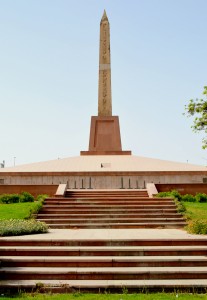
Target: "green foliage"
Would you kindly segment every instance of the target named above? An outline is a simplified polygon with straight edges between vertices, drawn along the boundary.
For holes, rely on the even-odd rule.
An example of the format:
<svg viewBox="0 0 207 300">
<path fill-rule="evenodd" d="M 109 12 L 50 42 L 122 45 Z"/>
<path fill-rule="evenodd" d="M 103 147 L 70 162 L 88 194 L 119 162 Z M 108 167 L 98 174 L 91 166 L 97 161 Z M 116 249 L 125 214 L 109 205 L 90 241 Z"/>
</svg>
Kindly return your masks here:
<svg viewBox="0 0 207 300">
<path fill-rule="evenodd" d="M 205 99 L 192 99 L 190 100 L 188 105 L 185 106 L 186 115 L 189 117 L 194 116 L 196 116 L 194 120 L 194 124 L 191 127 L 195 133 L 196 132 L 204 131 L 206 135 L 207 133 L 207 86 L 204 86 L 204 89 L 203 94 L 205 97 Z M 207 148 L 207 137 L 204 137 L 202 141 L 202 148 L 205 149 Z"/>
<path fill-rule="evenodd" d="M 177 207 L 177 211 L 182 214 L 183 214 L 187 211 L 186 210 L 185 206 L 184 206 L 182 201 L 180 201 L 175 198 L 174 200 Z"/>
<path fill-rule="evenodd" d="M 43 202 L 41 201 L 35 201 L 34 204 L 30 210 L 30 218 L 33 214 L 37 214 L 39 212 L 43 205 Z"/>
<path fill-rule="evenodd" d="M 171 196 L 175 198 L 180 201 L 182 198 L 181 194 L 176 190 L 172 190 L 171 192 Z"/>
<path fill-rule="evenodd" d="M 30 193 L 26 192 L 22 192 L 20 195 L 20 202 L 34 202 L 34 195 L 33 197 Z"/>
<path fill-rule="evenodd" d="M 190 202 L 182 202 L 186 209 L 186 214 L 185 214 L 187 218 L 192 220 L 199 219 L 207 220 L 207 203 L 203 203 L 195 202 L 194 203 Z"/>
<path fill-rule="evenodd" d="M 43 203 L 45 199 L 49 197 L 47 194 L 41 194 L 37 196 L 36 199 L 37 201 L 41 201 Z"/>
<path fill-rule="evenodd" d="M 1 204 L 0 202 L 0 219 L 27 219 L 31 218 L 34 214 L 37 214 L 40 209 L 41 209 L 43 205 L 44 199 L 48 195 L 40 195 L 40 196 L 36 198 L 40 199 L 38 201 L 30 202 L 22 202 L 7 204 Z"/>
<path fill-rule="evenodd" d="M 0 203 L 8 204 L 13 203 L 19 203 L 20 201 L 20 196 L 17 194 L 4 194 L 0 196 Z"/>
<path fill-rule="evenodd" d="M 83 300 L 173 300 L 177 299 L 184 300 L 207 300 L 207 296 L 206 293 L 201 294 L 201 293 L 196 294 L 196 288 L 193 293 L 189 291 L 189 293 L 181 291 L 180 293 L 177 291 L 173 293 L 164 293 L 166 292 L 158 293 L 151 293 L 143 292 L 139 293 L 117 294 L 108 294 L 98 293 L 94 294 L 88 293 L 76 293 L 78 292 L 63 294 L 47 293 L 41 294 L 43 293 L 34 293 L 28 294 L 22 293 L 13 297 L 17 300 L 21 299 L 28 300 L 76 300 L 74 299 Z M 12 298 L 1 295 L 0 299 L 5 300 L 11 299 Z M 41 282 L 37 284 L 41 287 L 42 286 Z M 43 286 L 44 288 L 44 283 Z"/>
<path fill-rule="evenodd" d="M 178 191 L 174 190 L 172 190 L 168 192 L 161 192 L 156 195 L 156 197 L 174 197 L 172 198 L 179 200 L 177 201 L 192 202 L 206 203 L 207 201 L 207 195 L 204 193 L 197 193 L 196 196 L 194 196 L 190 194 L 181 195 Z"/>
<path fill-rule="evenodd" d="M 13 236 L 30 234 L 39 233 L 44 233 L 48 232 L 48 226 L 43 222 L 41 222 L 33 220 L 18 220 L 13 219 L 9 220 L 4 220 L 0 221 L 0 236 Z"/>
<path fill-rule="evenodd" d="M 178 191 L 176 190 L 170 190 L 172 191 L 165 192 L 161 192 L 156 195 L 156 197 L 163 197 L 161 198 L 165 197 L 163 198 L 168 197 L 172 197 L 178 199 L 179 201 L 183 198 L 182 197 Z"/>
<path fill-rule="evenodd" d="M 207 195 L 203 193 L 197 193 L 195 197 L 196 201 L 200 203 L 206 203 L 207 201 Z"/>
<path fill-rule="evenodd" d="M 189 233 L 198 234 L 207 234 L 207 220 L 200 220 L 199 219 L 190 221 L 189 222 L 186 228 Z"/>
<path fill-rule="evenodd" d="M 169 191 L 167 192 L 158 192 L 160 193 L 156 194 L 156 197 L 164 198 L 167 197 L 171 197 L 171 192 Z"/>
<path fill-rule="evenodd" d="M 32 202 L 34 201 L 34 197 L 29 193 L 27 192 L 23 192 L 20 194 L 6 194 L 0 195 L 0 203 L 9 204 L 13 203 L 28 202 Z"/>
<path fill-rule="evenodd" d="M 2 197 L 4 202 L 0 204 L 0 219 L 0 236 L 8 236 L 28 234 L 48 232 L 48 226 L 44 223 L 33 220 L 24 220 L 27 219 L 31 219 L 33 215 L 38 213 L 38 212 L 42 207 L 44 200 L 48 195 L 40 195 L 36 198 L 39 200 L 34 201 L 34 198 L 30 193 L 24 192 L 20 194 L 4 195 Z"/>
<path fill-rule="evenodd" d="M 190 194 L 186 194 L 182 196 L 182 201 L 187 202 L 196 202 L 196 198 L 192 195 Z"/>
</svg>

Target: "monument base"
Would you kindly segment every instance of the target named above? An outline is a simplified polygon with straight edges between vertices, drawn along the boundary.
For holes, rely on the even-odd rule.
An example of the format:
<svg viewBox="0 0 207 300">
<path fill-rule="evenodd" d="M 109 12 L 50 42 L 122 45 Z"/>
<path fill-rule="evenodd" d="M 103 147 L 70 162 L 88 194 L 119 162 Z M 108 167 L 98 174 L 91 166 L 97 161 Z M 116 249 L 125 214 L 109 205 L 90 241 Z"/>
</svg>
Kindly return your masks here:
<svg viewBox="0 0 207 300">
<path fill-rule="evenodd" d="M 89 146 L 89 150 L 87 151 L 82 151 L 81 150 L 80 155 L 131 155 L 131 151 L 122 151 L 120 131 L 119 122 L 119 117 L 117 116 L 92 116 L 91 119 L 90 137 Z"/>
<path fill-rule="evenodd" d="M 131 151 L 82 151 L 81 150 L 80 155 L 84 156 L 85 155 L 130 155 L 132 154 Z"/>
</svg>

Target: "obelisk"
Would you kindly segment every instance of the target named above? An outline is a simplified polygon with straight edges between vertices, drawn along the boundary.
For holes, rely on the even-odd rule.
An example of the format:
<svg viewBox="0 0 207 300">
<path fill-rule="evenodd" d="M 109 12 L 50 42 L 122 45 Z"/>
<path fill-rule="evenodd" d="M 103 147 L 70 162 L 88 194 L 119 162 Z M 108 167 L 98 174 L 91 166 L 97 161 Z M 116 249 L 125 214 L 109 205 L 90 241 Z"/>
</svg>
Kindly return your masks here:
<svg viewBox="0 0 207 300">
<path fill-rule="evenodd" d="M 112 108 L 111 85 L 111 72 L 110 49 L 110 27 L 108 19 L 105 9 L 100 23 L 100 39 L 99 62 L 99 76 L 98 109 L 98 116 L 92 116 L 91 119 L 90 137 L 89 144 L 89 151 L 81 151 L 80 155 L 130 155 L 132 151 L 122 151 L 120 130 L 119 123 L 119 116 L 112 116 Z"/>
<path fill-rule="evenodd" d="M 99 83 L 98 104 L 98 116 L 112 116 L 112 110 L 111 89 L 111 72 L 110 51 L 110 26 L 107 15 L 105 9 L 100 24 L 100 41 L 99 62 Z"/>
</svg>

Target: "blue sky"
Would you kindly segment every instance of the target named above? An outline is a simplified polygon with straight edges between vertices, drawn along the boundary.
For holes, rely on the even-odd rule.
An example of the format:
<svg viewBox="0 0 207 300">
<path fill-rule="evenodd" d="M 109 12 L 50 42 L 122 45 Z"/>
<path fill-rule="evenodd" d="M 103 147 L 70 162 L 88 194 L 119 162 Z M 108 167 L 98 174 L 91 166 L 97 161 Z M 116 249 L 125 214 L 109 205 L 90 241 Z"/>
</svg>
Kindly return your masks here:
<svg viewBox="0 0 207 300">
<path fill-rule="evenodd" d="M 1 114 L 0 118 L 1 132 L 0 162 L 6 160 L 6 166 L 12 166 L 16 156 L 16 164 L 21 164 L 79 155 L 80 150 L 87 150 L 89 141 L 90 117 L 97 114 L 98 96 L 99 25 L 104 9 L 106 9 L 111 28 L 112 99 L 113 107 L 113 115 L 119 115 L 123 150 L 132 150 L 134 155 L 205 165 L 207 164 L 207 152 L 201 149 L 202 134 L 194 134 L 190 128 L 193 120 L 181 115 L 189 99 L 202 97 L 203 86 L 207 84 L 207 41 L 206 37 L 207 21 L 206 15 L 207 7 L 207 0 L 130 0 L 126 1 L 110 0 L 0 0 L 0 96 Z"/>
</svg>

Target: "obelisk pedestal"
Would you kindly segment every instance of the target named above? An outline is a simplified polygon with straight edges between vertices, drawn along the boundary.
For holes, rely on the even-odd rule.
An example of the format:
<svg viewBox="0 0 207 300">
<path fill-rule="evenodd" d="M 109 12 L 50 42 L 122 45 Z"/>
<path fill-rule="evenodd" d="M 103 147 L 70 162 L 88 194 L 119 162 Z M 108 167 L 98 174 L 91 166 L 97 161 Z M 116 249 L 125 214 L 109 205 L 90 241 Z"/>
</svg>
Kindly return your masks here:
<svg viewBox="0 0 207 300">
<path fill-rule="evenodd" d="M 110 50 L 110 27 L 108 19 L 105 10 L 100 24 L 100 40 L 99 63 L 99 83 L 98 106 L 98 116 L 92 116 L 91 119 L 90 140 L 89 143 L 89 151 L 81 151 L 80 155 L 130 155 L 132 151 L 122 151 L 120 130 L 119 123 L 119 116 L 112 116 L 111 83 L 111 73 Z"/>
</svg>

